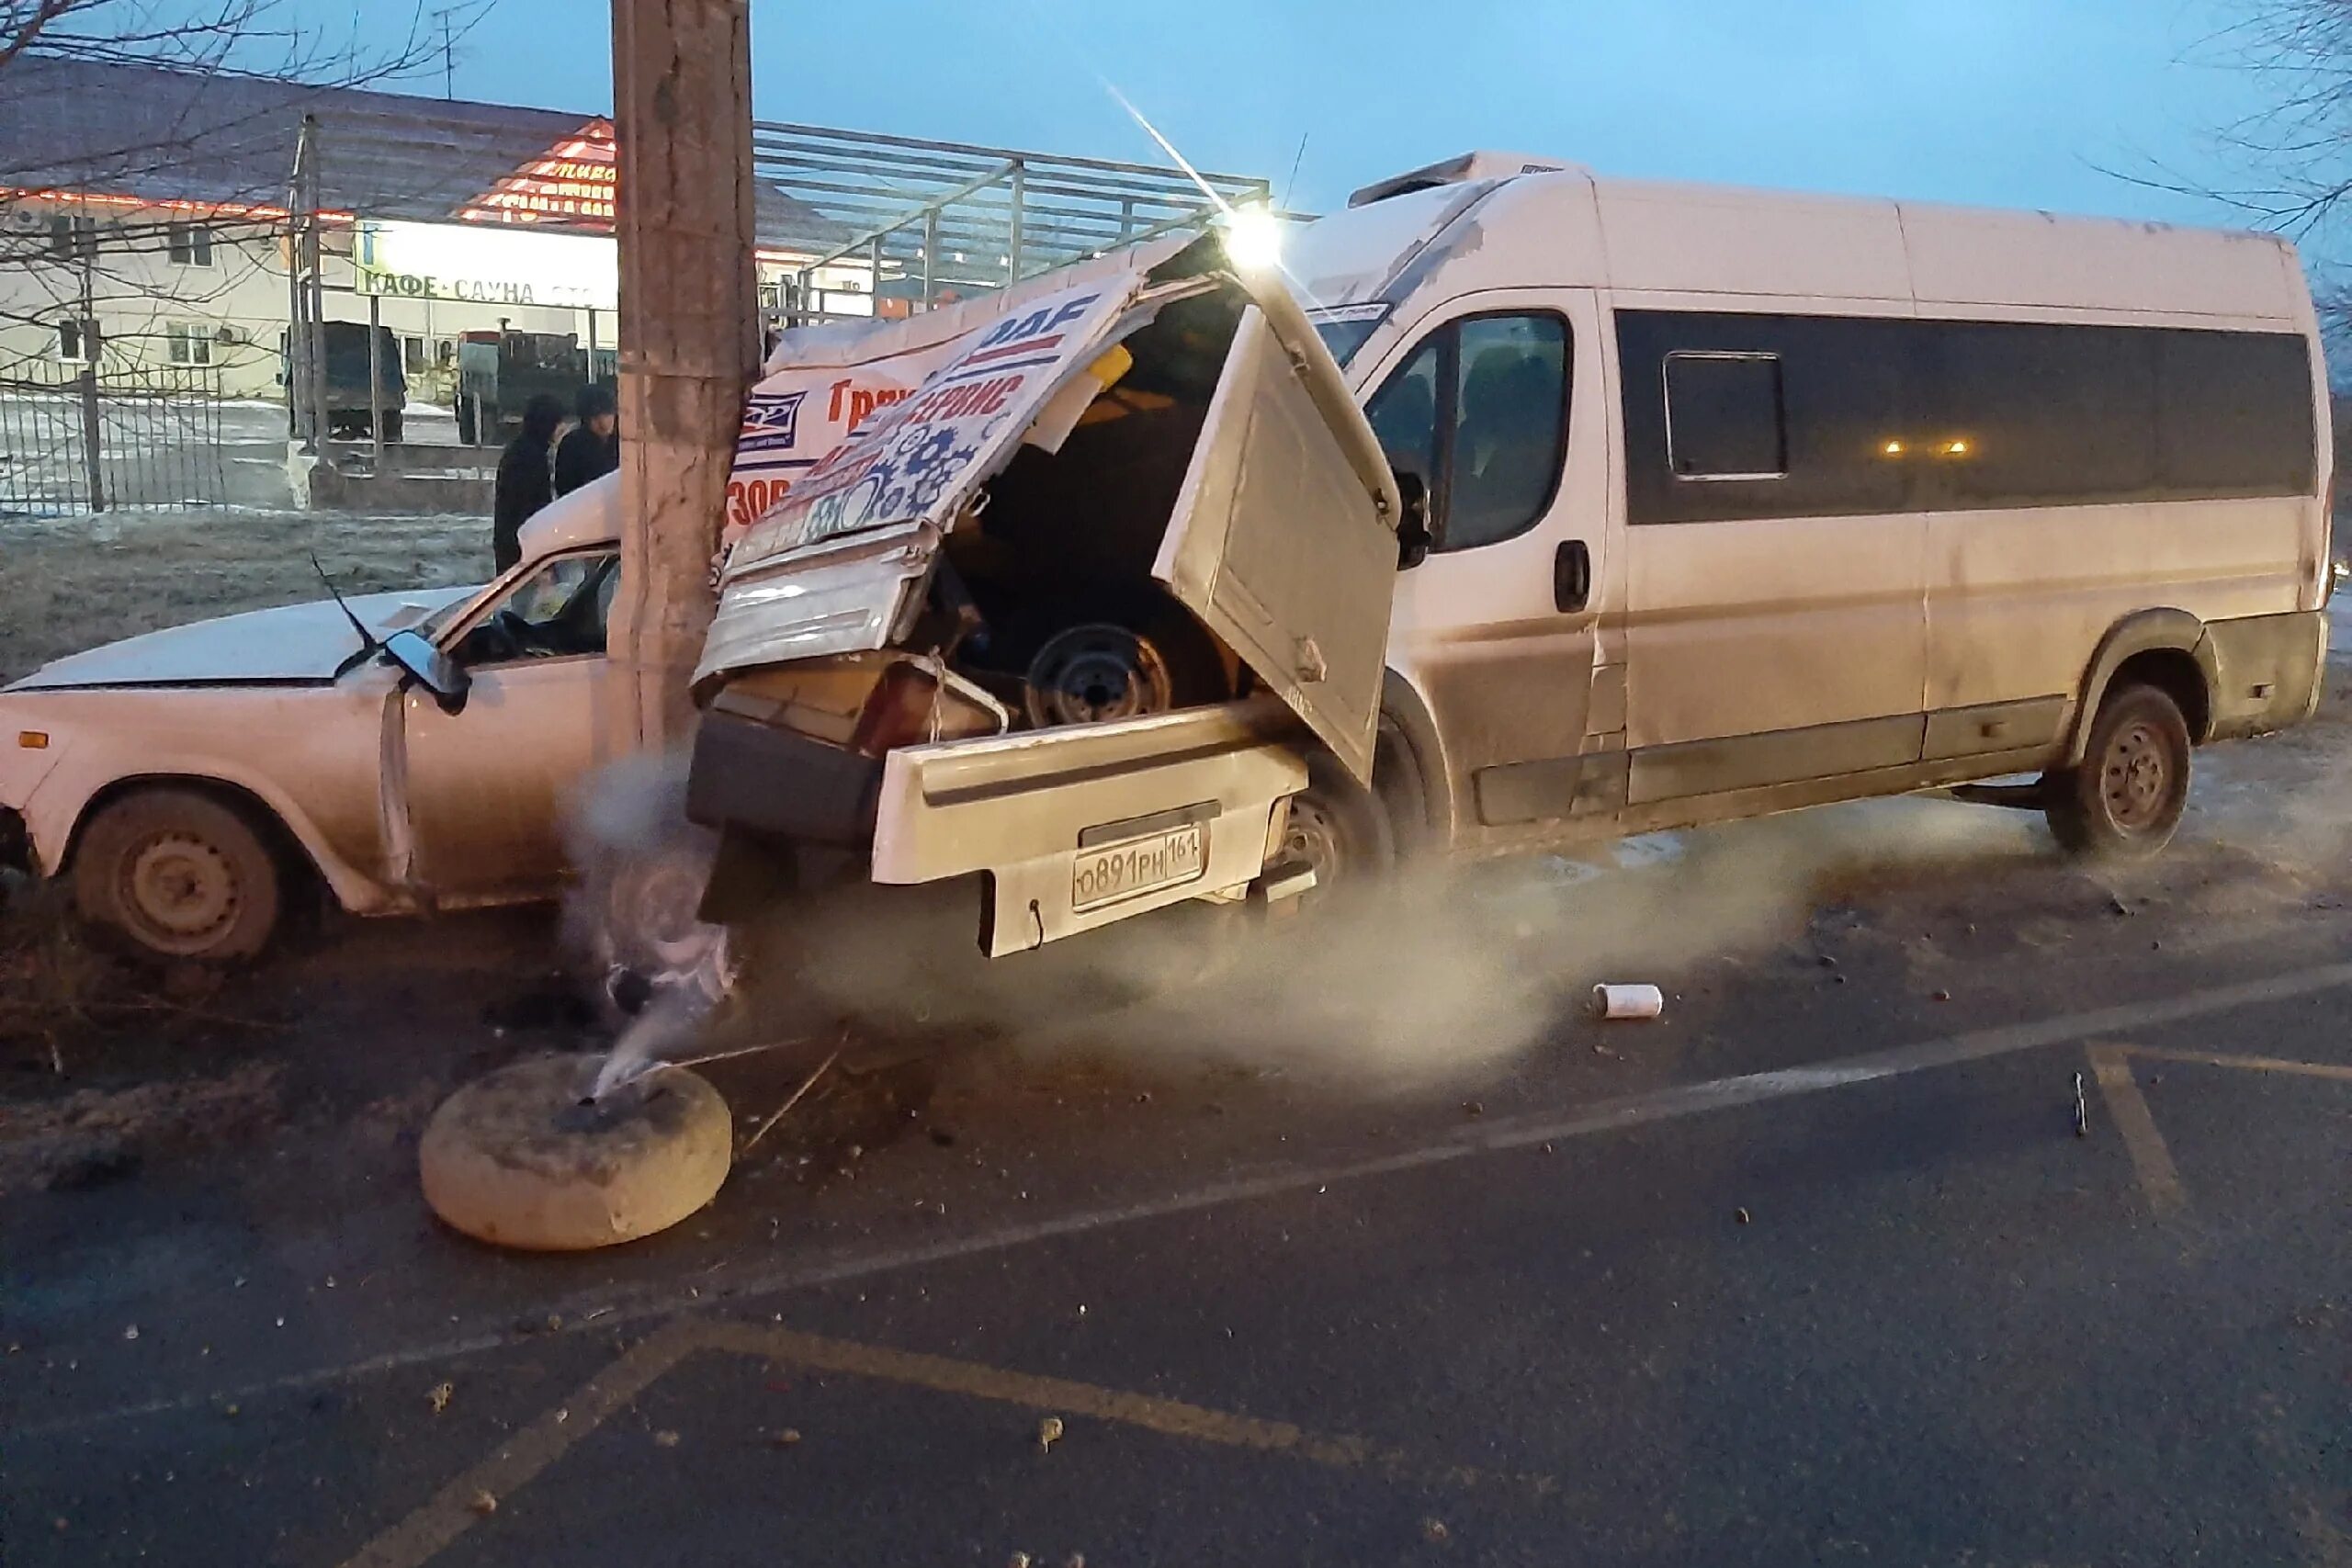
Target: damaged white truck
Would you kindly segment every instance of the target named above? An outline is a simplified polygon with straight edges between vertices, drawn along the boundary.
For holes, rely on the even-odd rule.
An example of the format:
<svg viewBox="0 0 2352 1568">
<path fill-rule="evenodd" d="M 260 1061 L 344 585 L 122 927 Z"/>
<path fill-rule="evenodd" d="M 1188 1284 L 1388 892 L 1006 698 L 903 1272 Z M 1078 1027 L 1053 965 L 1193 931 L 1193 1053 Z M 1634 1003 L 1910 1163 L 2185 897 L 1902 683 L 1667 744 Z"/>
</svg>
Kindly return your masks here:
<svg viewBox="0 0 2352 1568">
<path fill-rule="evenodd" d="M 1215 242 L 1160 242 L 899 322 L 842 323 L 787 333 L 750 400 L 728 517 L 721 598 L 698 677 L 690 813 L 722 836 L 704 909 L 729 919 L 822 853 L 863 882 L 980 887 L 983 948 L 1012 954 L 1180 901 L 1277 902 L 1376 876 L 1419 851 L 1479 856 L 1939 786 L 1994 804 L 2033 807 L 2069 850 L 2147 854 L 2169 840 L 2185 809 L 2195 746 L 2299 723 L 2314 710 L 2332 584 L 2327 394 L 2315 317 L 2292 247 L 2274 236 L 1600 179 L 1542 159 L 1481 153 L 1398 176 L 1298 231 L 1280 273 L 1234 266 Z M 380 913 L 543 894 L 559 885 L 555 804 L 586 774 L 612 584 L 613 497 L 595 487 L 550 509 L 542 549 L 500 584 L 400 611 L 404 659 L 393 669 L 355 638 L 267 693 L 180 658 L 82 656 L 0 694 L 0 850 L 51 875 L 72 871 L 87 907 L 193 957 L 251 951 L 251 887 L 275 863 L 309 862 L 348 908 Z M 546 729 L 536 772 L 491 791 L 469 788 L 509 754 L 481 738 L 524 719 Z M 302 725 L 303 744 L 261 754 L 259 718 L 304 701 L 349 730 Z"/>
<path fill-rule="evenodd" d="M 1370 784 L 1401 506 L 1396 480 L 1329 350 L 1278 276 L 1237 277 L 1211 242 L 1119 254 L 974 310 L 887 330 L 887 340 L 938 341 L 937 366 L 799 476 L 732 546 L 697 682 L 706 705 L 695 749 L 688 812 L 728 835 L 716 884 L 725 890 L 751 843 L 868 848 L 874 881 L 910 885 L 987 874 L 984 947 L 1013 953 L 1185 898 L 1283 897 L 1337 872 L 1294 802 L 1322 767 L 1359 792 Z M 752 429 L 774 429 L 779 402 L 818 394 L 823 334 L 754 397 Z"/>
</svg>

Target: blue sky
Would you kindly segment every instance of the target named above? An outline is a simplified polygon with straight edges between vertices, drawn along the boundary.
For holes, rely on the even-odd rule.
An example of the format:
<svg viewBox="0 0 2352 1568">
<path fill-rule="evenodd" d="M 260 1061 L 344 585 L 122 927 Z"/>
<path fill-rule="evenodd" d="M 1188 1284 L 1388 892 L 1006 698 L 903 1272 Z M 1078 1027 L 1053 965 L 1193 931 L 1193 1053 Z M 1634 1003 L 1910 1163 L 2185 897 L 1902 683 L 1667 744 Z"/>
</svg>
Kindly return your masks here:
<svg viewBox="0 0 2352 1568">
<path fill-rule="evenodd" d="M 1285 181 L 1303 136 L 1307 140 L 1292 204 L 1324 210 L 1372 178 L 1479 145 L 1573 158 L 1605 172 L 2227 223 L 2226 208 L 2132 186 L 2100 171 L 2164 165 L 2218 178 L 2212 133 L 2259 103 L 2252 80 L 2221 62 L 2213 42 L 2246 0 L 1189 0 L 1158 6 L 1139 0 L 871 0 L 825 6 L 753 0 L 754 98 L 760 117 L 1108 157 L 1149 158 L 1154 151 L 1101 85 L 1112 79 L 1201 166 Z M 459 55 L 458 95 L 587 110 L 610 105 L 608 14 L 601 0 L 497 0 Z"/>
</svg>

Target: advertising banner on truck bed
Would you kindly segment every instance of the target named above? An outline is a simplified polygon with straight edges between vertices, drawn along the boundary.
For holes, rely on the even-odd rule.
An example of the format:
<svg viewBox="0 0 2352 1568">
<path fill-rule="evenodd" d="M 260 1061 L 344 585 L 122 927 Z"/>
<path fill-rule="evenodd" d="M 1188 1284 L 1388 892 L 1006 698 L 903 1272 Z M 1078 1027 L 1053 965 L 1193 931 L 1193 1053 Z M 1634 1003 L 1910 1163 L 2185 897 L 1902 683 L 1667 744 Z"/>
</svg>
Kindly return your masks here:
<svg viewBox="0 0 2352 1568">
<path fill-rule="evenodd" d="M 783 509 L 788 498 L 817 477 L 813 470 L 838 449 L 878 433 L 885 415 L 952 363 L 975 370 L 995 365 L 997 383 L 1016 376 L 1024 384 L 1051 367 L 1030 360 L 1044 351 L 1026 334 L 1017 345 L 1030 351 L 962 364 L 983 346 L 1015 346 L 1006 333 L 1032 320 L 1050 298 L 1060 310 L 1080 294 L 1124 299 L 1184 243 L 1173 237 L 1061 270 L 995 295 L 978 297 L 899 321 L 862 321 L 797 329 L 783 335 L 749 398 L 729 487 L 721 550 L 731 551 L 758 523 Z M 971 420 L 1002 416 L 1019 389 L 1000 388 L 995 399 L 968 389 L 960 407 L 944 399 L 927 404 L 922 449 L 905 453 L 888 473 L 901 492 L 915 474 L 939 469 L 940 427 L 953 423 L 959 435 L 972 435 Z M 858 479 L 842 480 L 837 471 L 826 480 L 834 495 L 875 477 L 876 459 L 867 459 Z M 893 492 L 892 484 L 877 481 L 860 491 L 876 504 Z M 1057 349 L 1071 349 L 1070 320 L 1050 332 Z M 828 513 L 838 521 L 850 503 L 838 501 Z M 977 412 L 994 400 L 992 414 Z M 906 459 L 923 465 L 910 473 Z"/>
</svg>

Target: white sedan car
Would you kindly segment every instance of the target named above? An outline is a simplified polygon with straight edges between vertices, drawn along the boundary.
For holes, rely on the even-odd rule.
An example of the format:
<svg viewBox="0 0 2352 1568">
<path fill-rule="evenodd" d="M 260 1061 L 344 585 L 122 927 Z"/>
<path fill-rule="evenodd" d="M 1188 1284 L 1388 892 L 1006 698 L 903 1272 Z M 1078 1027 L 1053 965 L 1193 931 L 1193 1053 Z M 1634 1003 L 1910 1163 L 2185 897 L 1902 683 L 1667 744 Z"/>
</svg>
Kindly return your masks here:
<svg viewBox="0 0 2352 1568">
<path fill-rule="evenodd" d="M 255 612 L 143 635 L 55 661 L 0 692 L 0 863 L 70 881 L 82 913 L 159 955 L 215 961 L 254 955 L 270 938 L 291 880 L 314 874 L 346 909 L 369 916 L 530 900 L 558 892 L 566 869 L 565 806 L 597 758 L 607 615 L 618 579 L 617 481 L 610 478 L 556 502 L 525 528 L 523 562 L 487 587 L 365 595 L 348 605 L 371 634 L 365 642 L 333 599 Z M 421 634 L 468 678 L 462 705 L 435 699 L 376 645 L 401 630 Z"/>
</svg>

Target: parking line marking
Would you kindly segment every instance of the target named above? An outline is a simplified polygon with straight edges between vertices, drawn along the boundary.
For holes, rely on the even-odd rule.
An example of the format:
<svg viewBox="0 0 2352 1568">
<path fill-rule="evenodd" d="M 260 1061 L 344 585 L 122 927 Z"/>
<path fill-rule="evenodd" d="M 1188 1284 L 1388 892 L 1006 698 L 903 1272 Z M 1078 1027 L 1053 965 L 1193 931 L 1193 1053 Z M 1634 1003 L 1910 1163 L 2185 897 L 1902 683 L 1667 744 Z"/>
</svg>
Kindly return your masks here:
<svg viewBox="0 0 2352 1568">
<path fill-rule="evenodd" d="M 1558 1482 L 1547 1475 L 1428 1464 L 1403 1452 L 1354 1437 L 1314 1434 L 1296 1426 L 1223 1412 L 1174 1400 L 1051 1377 L 733 1320 L 717 1320 L 707 1325 L 706 1343 L 720 1348 L 815 1369 L 1012 1404 L 1058 1416 L 1076 1415 L 1143 1428 L 1161 1435 L 1293 1456 L 1329 1467 L 1372 1466 L 1396 1479 L 1469 1488 L 1498 1486 L 1542 1498 L 1557 1493 Z"/>
<path fill-rule="evenodd" d="M 2127 1048 L 2131 1055 L 2153 1059 L 2278 1075 L 2309 1077 L 2352 1083 L 2352 1066 L 2328 1063 L 2302 1062 L 2266 1056 L 2222 1054 L 2179 1049 L 2133 1045 Z"/>
<path fill-rule="evenodd" d="M 1428 1145 L 1328 1168 L 1292 1168 L 1159 1198 L 906 1247 L 742 1274 L 722 1300 L 755 1300 L 824 1285 L 866 1280 L 1081 1235 L 1374 1177 L 1843 1087 L 2112 1034 L 2144 1030 L 2352 987 L 2352 963 L 2339 963 L 2184 993 L 2175 997 L 1971 1032 L 1806 1066 L 1678 1086 L 1599 1101 L 1572 1111 L 1495 1119 Z M 452 1338 L 221 1390 L 151 1400 L 16 1428 L 19 1439 L 54 1436 L 130 1419 L 184 1412 L 220 1400 L 250 1400 L 337 1382 L 350 1376 L 485 1352 L 516 1341 L 521 1336 L 503 1334 Z M 605 1332 L 687 1311 L 695 1304 L 673 1286 L 566 1297 L 549 1305 L 567 1324 L 560 1333 Z"/>
<path fill-rule="evenodd" d="M 1459 1488 L 1500 1487 L 1543 1500 L 1559 1492 L 1556 1478 L 1542 1474 L 1432 1465 L 1362 1438 L 1313 1434 L 1291 1423 L 1268 1421 L 1150 1395 L 729 1319 L 679 1318 L 618 1358 L 560 1404 L 548 1411 L 345 1562 L 344 1568 L 421 1568 L 485 1517 L 473 1505 L 481 1493 L 502 1504 L 688 1357 L 704 1350 L 728 1351 L 821 1371 L 1015 1405 L 1049 1415 L 1087 1416 L 1176 1438 L 1289 1456 L 1333 1468 L 1374 1467 L 1394 1480 Z"/>
<path fill-rule="evenodd" d="M 490 1456 L 452 1480 L 424 1504 L 348 1559 L 344 1568 L 415 1568 L 446 1549 L 483 1517 L 474 1506 L 479 1494 L 501 1502 L 543 1472 L 582 1438 L 636 1399 L 646 1388 L 699 1346 L 704 1325 L 680 1319 L 653 1333 L 605 1368 L 570 1397 L 512 1437 Z"/>
<path fill-rule="evenodd" d="M 2166 1219 L 2185 1206 L 2185 1194 L 2169 1152 L 2132 1074 L 2129 1059 L 2132 1048 L 2094 1043 L 2085 1048 L 2111 1119 L 2121 1135 L 2150 1210 L 2157 1219 Z"/>
</svg>

